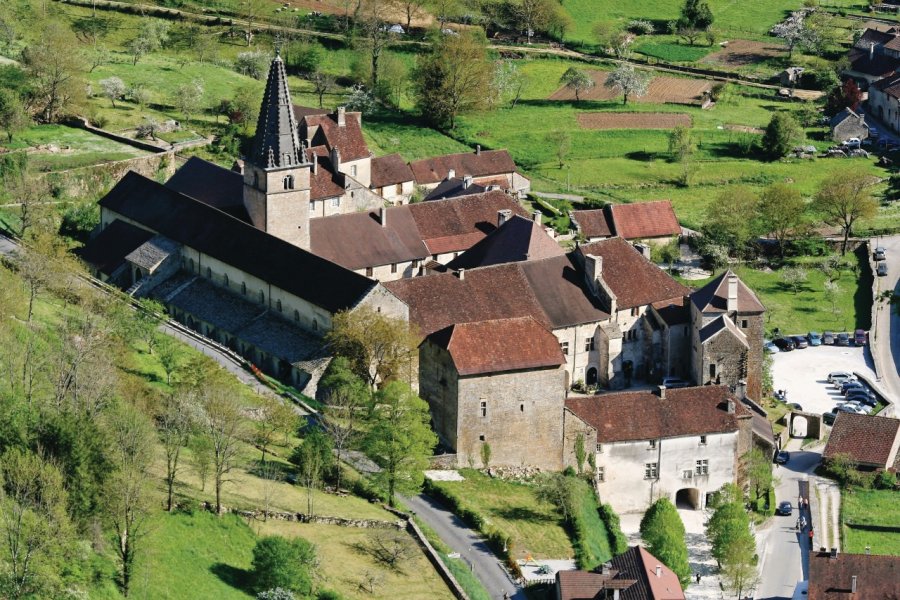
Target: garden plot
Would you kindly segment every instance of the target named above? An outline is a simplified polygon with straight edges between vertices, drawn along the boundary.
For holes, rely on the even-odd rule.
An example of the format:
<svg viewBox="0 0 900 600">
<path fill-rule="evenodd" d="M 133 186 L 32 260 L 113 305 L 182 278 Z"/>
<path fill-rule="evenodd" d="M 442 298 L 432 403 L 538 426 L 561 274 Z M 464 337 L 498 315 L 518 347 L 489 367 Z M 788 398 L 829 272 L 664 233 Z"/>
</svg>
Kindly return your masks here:
<svg viewBox="0 0 900 600">
<path fill-rule="evenodd" d="M 700 61 L 704 63 L 721 65 L 733 68 L 737 68 L 757 64 L 768 59 L 785 55 L 784 47 L 774 43 L 743 40 L 734 40 L 715 53 L 709 54 Z"/>
<path fill-rule="evenodd" d="M 612 129 L 672 129 L 678 126 L 691 127 L 692 123 L 689 115 L 680 113 L 624 113 L 604 112 L 602 113 L 579 113 L 576 118 L 581 128 L 601 130 Z"/>
<path fill-rule="evenodd" d="M 649 85 L 647 94 L 641 97 L 631 97 L 634 101 L 644 103 L 670 103 L 703 106 L 707 96 L 713 85 L 710 81 L 695 79 L 672 77 L 654 77 Z M 580 93 L 581 100 L 595 100 L 606 101 L 618 99 L 621 95 L 618 90 L 604 86 L 609 72 L 591 70 L 586 72 L 595 83 L 593 87 Z M 575 99 L 575 92 L 564 86 L 557 90 L 550 96 L 550 100 L 561 100 L 570 101 Z"/>
</svg>

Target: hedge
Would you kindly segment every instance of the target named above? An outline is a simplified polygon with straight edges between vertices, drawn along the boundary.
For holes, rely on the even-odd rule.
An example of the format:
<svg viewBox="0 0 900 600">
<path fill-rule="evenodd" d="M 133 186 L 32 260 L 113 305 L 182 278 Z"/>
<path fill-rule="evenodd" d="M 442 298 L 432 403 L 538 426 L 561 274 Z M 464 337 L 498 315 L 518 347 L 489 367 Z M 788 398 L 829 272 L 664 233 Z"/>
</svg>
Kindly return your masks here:
<svg viewBox="0 0 900 600">
<path fill-rule="evenodd" d="M 619 518 L 613 509 L 610 504 L 602 504 L 599 508 L 599 514 L 601 519 L 605 524 L 609 541 L 609 546 L 614 556 L 625 552 L 628 548 L 628 539 L 622 531 Z"/>
<path fill-rule="evenodd" d="M 575 504 L 569 526 L 575 553 L 576 562 L 579 569 L 590 570 L 609 560 L 613 555 L 609 541 L 609 531 L 600 516 L 600 510 L 595 493 L 590 485 L 582 479 L 575 478 L 576 483 L 575 492 Z"/>
</svg>

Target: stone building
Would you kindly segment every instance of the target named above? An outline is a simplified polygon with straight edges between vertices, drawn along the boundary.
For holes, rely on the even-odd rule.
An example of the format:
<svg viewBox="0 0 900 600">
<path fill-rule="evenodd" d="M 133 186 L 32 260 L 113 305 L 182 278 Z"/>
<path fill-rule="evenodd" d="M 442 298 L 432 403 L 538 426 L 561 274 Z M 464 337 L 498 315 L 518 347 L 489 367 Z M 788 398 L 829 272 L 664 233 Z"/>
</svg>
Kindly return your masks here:
<svg viewBox="0 0 900 600">
<path fill-rule="evenodd" d="M 489 443 L 492 465 L 518 466 L 530 465 L 549 470 L 562 469 L 562 413 L 565 396 L 565 373 L 559 345 L 554 335 L 531 317 L 521 317 L 452 325 L 428 336 L 421 346 L 419 382 L 420 395 L 429 403 L 434 427 L 442 443 L 456 455 L 456 465 L 481 464 L 481 448 Z"/>
<path fill-rule="evenodd" d="M 573 211 L 571 215 L 577 232 L 585 241 L 590 242 L 617 236 L 635 244 L 640 243 L 664 244 L 678 238 L 682 231 L 670 200 L 648 202 L 640 202 L 628 204 L 609 204 L 601 209 Z"/>
<path fill-rule="evenodd" d="M 643 511 L 658 498 L 666 497 L 678 505 L 699 509 L 706 507 L 709 495 L 726 483 L 738 483 L 739 459 L 752 447 L 751 414 L 726 386 L 702 386 L 676 389 L 660 388 L 656 391 L 620 392 L 590 397 L 574 397 L 566 399 L 564 421 L 564 461 L 566 465 L 575 465 L 574 449 L 577 436 L 582 434 L 586 449 L 595 453 L 595 481 L 601 501 L 610 503 L 618 513 Z"/>
<path fill-rule="evenodd" d="M 869 137 L 869 128 L 865 120 L 865 116 L 857 113 L 849 108 L 845 108 L 830 119 L 830 126 L 832 130 L 832 139 L 836 142 L 843 142 L 852 138 L 856 138 L 862 140 Z"/>
<path fill-rule="evenodd" d="M 530 181 L 519 172 L 509 153 L 505 150 L 482 151 L 479 144 L 474 152 L 445 155 L 411 162 L 409 165 L 415 178 L 415 184 L 430 192 L 444 181 L 459 178 L 469 178 L 472 183 L 485 187 L 494 186 L 518 196 L 522 197 L 530 191 Z"/>
</svg>

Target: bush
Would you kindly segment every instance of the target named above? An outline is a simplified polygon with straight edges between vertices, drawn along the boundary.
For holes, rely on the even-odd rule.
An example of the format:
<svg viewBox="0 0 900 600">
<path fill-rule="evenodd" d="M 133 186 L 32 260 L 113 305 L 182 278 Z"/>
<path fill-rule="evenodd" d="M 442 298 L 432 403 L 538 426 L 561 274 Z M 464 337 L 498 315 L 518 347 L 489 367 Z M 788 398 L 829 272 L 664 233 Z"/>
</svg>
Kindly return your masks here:
<svg viewBox="0 0 900 600">
<path fill-rule="evenodd" d="M 638 35 L 650 35 L 654 33 L 654 25 L 649 21 L 641 19 L 632 19 L 627 26 L 628 31 Z"/>
<path fill-rule="evenodd" d="M 257 600 L 295 600 L 294 594 L 288 590 L 279 587 L 269 590 L 261 592 L 257 595 Z"/>
<path fill-rule="evenodd" d="M 622 531 L 619 518 L 613 509 L 610 504 L 602 504 L 599 508 L 599 515 L 606 528 L 609 539 L 609 546 L 614 556 L 625 552 L 628 548 L 628 539 Z"/>
<path fill-rule="evenodd" d="M 59 232 L 64 236 L 82 241 L 87 241 L 89 235 L 100 222 L 100 213 L 98 204 L 94 202 L 86 202 L 67 206 L 63 213 Z"/>
<path fill-rule="evenodd" d="M 895 474 L 888 471 L 882 471 L 877 476 L 875 482 L 876 487 L 880 489 L 894 489 L 897 485 L 897 477 Z"/>
<path fill-rule="evenodd" d="M 361 477 L 355 480 L 351 485 L 351 492 L 355 495 L 370 501 L 373 502 L 384 502 L 387 500 L 385 495 L 377 488 L 366 479 Z"/>
<path fill-rule="evenodd" d="M 183 497 L 176 500 L 177 512 L 188 515 L 193 515 L 201 510 L 199 501 L 191 497 Z"/>
<path fill-rule="evenodd" d="M 253 549 L 252 570 L 254 589 L 258 592 L 264 592 L 278 587 L 306 596 L 310 595 L 312 590 L 312 569 L 316 559 L 314 545 L 302 538 L 295 538 L 291 540 L 278 536 L 268 536 L 259 540 Z"/>
<path fill-rule="evenodd" d="M 581 479 L 575 479 L 573 509 L 570 525 L 571 533 L 578 569 L 590 570 L 607 561 L 612 557 L 609 532 L 600 516 L 600 508 L 595 494 L 590 484 Z"/>
<path fill-rule="evenodd" d="M 270 56 L 267 52 L 261 51 L 248 51 L 239 53 L 234 63 L 235 70 L 239 73 L 260 80 L 266 74 L 268 65 L 270 61 Z"/>
</svg>

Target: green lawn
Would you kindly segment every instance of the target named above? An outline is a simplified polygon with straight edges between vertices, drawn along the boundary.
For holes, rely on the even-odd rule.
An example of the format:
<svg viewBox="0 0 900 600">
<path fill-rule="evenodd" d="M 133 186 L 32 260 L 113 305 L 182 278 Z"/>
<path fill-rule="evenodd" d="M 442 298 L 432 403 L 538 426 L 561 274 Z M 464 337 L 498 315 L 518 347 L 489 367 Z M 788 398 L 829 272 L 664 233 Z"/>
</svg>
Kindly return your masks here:
<svg viewBox="0 0 900 600">
<path fill-rule="evenodd" d="M 462 482 L 435 482 L 436 486 L 446 488 L 461 498 L 469 508 L 479 513 L 489 522 L 512 538 L 512 556 L 517 559 L 523 559 L 530 555 L 536 559 L 558 559 L 573 558 L 574 550 L 555 508 L 550 504 L 536 499 L 533 485 L 492 478 L 472 469 L 464 469 L 460 472 L 466 480 Z"/>
<path fill-rule="evenodd" d="M 6 143 L 5 139 L 0 145 L 12 150 L 33 149 L 28 155 L 28 169 L 34 172 L 69 169 L 88 165 L 127 159 L 148 154 L 140 149 L 96 135 L 85 130 L 61 125 L 35 125 L 17 134 L 11 143 Z M 52 144 L 57 148 L 52 152 L 46 149 L 36 149 L 40 146 L 47 146 Z"/>
<path fill-rule="evenodd" d="M 676 40 L 670 41 L 658 41 L 654 38 L 639 44 L 635 48 L 635 52 L 669 62 L 696 62 L 710 53 L 720 48 L 717 46 L 707 46 L 704 42 L 698 45 L 689 45 L 680 43 Z"/>
<path fill-rule="evenodd" d="M 842 492 L 842 521 L 843 551 L 857 553 L 864 553 L 866 546 L 870 546 L 872 554 L 883 554 L 900 555 L 900 504 L 898 500 L 900 493 L 889 490 L 875 490 L 854 489 Z M 885 531 L 850 527 L 849 524 L 879 527 L 892 527 L 895 531 Z"/>
</svg>

